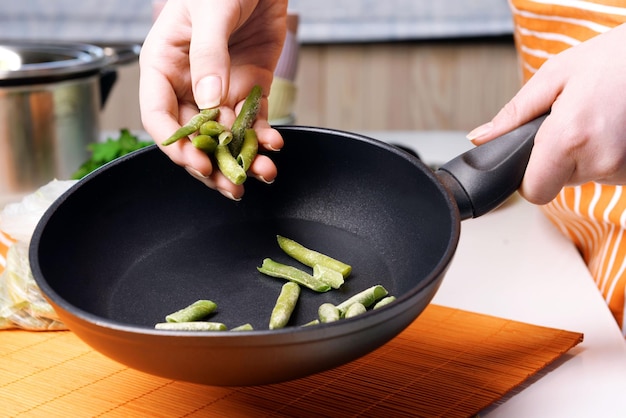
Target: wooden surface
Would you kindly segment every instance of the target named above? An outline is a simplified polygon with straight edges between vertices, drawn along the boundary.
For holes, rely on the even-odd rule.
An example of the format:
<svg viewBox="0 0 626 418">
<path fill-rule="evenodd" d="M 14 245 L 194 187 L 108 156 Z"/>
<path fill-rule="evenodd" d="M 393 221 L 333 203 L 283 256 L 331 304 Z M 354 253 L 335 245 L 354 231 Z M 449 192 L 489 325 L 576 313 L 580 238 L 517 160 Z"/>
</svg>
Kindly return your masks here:
<svg viewBox="0 0 626 418">
<path fill-rule="evenodd" d="M 298 89 L 295 113 L 298 124 L 318 126 L 347 130 L 457 130 L 467 131 L 490 119 L 514 94 L 520 86 L 514 45 L 509 42 L 466 41 L 462 43 L 407 43 L 305 46 L 301 51 L 297 82 Z"/>
<path fill-rule="evenodd" d="M 536 326 L 431 304 L 412 325 L 386 345 L 356 361 L 323 373 L 284 383 L 264 386 L 231 388 L 203 386 L 156 377 L 130 369 L 93 351 L 69 331 L 49 332 L 0 331 L 0 416 L 5 417 L 185 417 L 288 416 L 295 417 L 372 416 L 415 417 L 463 417 L 472 416 L 528 382 L 549 364 L 553 367 L 568 359 L 563 354 L 582 340 L 582 334 Z"/>
<path fill-rule="evenodd" d="M 488 120 L 514 95 L 520 85 L 519 70 L 513 41 L 506 39 L 429 42 L 377 43 L 334 45 L 302 45 L 296 81 L 297 93 L 294 110 L 297 124 L 327 127 L 352 131 L 375 130 L 456 130 L 467 131 Z M 138 94 L 139 64 L 120 66 L 117 82 L 102 115 L 102 130 L 142 129 L 139 113 Z"/>
</svg>

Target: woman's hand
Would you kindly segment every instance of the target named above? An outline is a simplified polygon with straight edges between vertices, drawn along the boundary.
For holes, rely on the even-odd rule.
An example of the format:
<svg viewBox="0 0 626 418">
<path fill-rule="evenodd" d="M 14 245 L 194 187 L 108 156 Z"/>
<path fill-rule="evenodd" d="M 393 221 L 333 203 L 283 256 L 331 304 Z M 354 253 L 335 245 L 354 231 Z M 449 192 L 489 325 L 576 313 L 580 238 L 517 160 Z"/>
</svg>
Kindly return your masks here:
<svg viewBox="0 0 626 418">
<path fill-rule="evenodd" d="M 538 131 L 520 192 L 529 201 L 536 204 L 545 204 L 552 200 L 564 186 L 576 185 L 591 181 L 608 184 L 626 184 L 626 56 L 623 52 L 626 44 L 626 23 L 593 38 L 549 59 L 502 110 L 490 122 L 475 129 L 467 135 L 475 144 L 479 145 L 505 133 L 545 113 L 551 112 Z"/>
<path fill-rule="evenodd" d="M 267 97 L 286 33 L 287 0 L 176 0 L 167 2 L 145 40 L 140 57 L 140 102 L 142 121 L 145 128 L 158 145 L 201 109 L 220 106 L 219 122 L 230 127 L 242 103 L 255 84 L 261 85 L 264 95 L 259 114 L 254 125 L 261 147 L 270 150 L 279 150 L 283 144 L 282 136 L 267 123 Z M 185 139 L 161 149 L 176 163 L 186 168 L 190 174 L 231 199 L 239 199 L 244 194 L 243 186 L 234 185 L 213 166 L 209 157 Z M 252 175 L 265 182 L 272 182 L 277 174 L 276 167 L 268 157 L 258 154 L 249 171 Z"/>
</svg>

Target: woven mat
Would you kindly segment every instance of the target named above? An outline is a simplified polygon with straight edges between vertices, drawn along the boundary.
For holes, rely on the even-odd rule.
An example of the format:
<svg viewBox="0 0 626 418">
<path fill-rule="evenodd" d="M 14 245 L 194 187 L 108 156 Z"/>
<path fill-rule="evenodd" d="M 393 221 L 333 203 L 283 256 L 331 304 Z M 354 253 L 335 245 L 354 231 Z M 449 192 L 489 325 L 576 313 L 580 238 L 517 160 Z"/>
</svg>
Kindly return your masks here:
<svg viewBox="0 0 626 418">
<path fill-rule="evenodd" d="M 361 416 L 465 417 L 474 415 L 512 391 L 581 341 L 583 334 L 536 326 L 431 304 L 414 323 L 391 342 L 360 359 L 327 372 L 284 383 L 265 386 L 232 388 L 212 387 L 160 378 L 127 368 L 94 351 L 68 331 L 52 332 L 0 331 L 0 417 L 210 417 L 267 416 L 311 417 Z"/>
</svg>

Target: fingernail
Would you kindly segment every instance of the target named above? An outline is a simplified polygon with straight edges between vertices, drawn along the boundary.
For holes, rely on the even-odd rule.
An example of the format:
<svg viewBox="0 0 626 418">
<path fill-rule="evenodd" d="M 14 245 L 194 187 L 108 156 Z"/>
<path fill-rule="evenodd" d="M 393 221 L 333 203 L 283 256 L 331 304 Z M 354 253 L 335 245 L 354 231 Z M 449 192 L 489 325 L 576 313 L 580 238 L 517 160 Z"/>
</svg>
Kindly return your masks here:
<svg viewBox="0 0 626 418">
<path fill-rule="evenodd" d="M 198 108 L 203 109 L 213 108 L 219 106 L 221 102 L 222 88 L 222 82 L 221 77 L 213 75 L 205 77 L 196 84 L 195 91 L 195 98 Z"/>
<path fill-rule="evenodd" d="M 263 176 L 259 175 L 255 177 L 256 178 L 266 184 L 271 184 L 275 181 L 273 180 L 266 180 Z"/>
<path fill-rule="evenodd" d="M 188 166 L 183 167 L 186 169 L 188 173 L 195 177 L 205 179 L 209 177 L 204 175 L 196 169 L 192 167 Z"/>
<path fill-rule="evenodd" d="M 483 136 L 489 133 L 493 128 L 493 124 L 492 122 L 488 122 L 474 129 L 465 136 L 471 141 L 478 139 Z"/>
<path fill-rule="evenodd" d="M 235 198 L 233 194 L 230 192 L 229 191 L 218 188 L 217 190 L 224 196 L 234 201 L 239 201 L 242 199 L 240 198 Z"/>
</svg>

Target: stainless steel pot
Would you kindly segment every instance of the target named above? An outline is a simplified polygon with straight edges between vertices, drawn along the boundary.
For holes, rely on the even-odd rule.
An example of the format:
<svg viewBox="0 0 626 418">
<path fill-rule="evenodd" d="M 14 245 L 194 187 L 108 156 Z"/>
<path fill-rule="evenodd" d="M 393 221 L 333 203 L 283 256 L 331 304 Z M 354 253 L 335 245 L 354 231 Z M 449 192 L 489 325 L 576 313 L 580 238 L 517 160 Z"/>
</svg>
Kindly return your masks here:
<svg viewBox="0 0 626 418">
<path fill-rule="evenodd" d="M 45 43 L 25 41 L 0 41 L 0 196 L 21 195 L 32 191 L 54 178 L 67 179 L 88 157 L 87 145 L 98 139 L 100 111 L 116 75 L 114 67 L 119 61 L 116 52 L 96 45 L 77 43 Z"/>
</svg>

